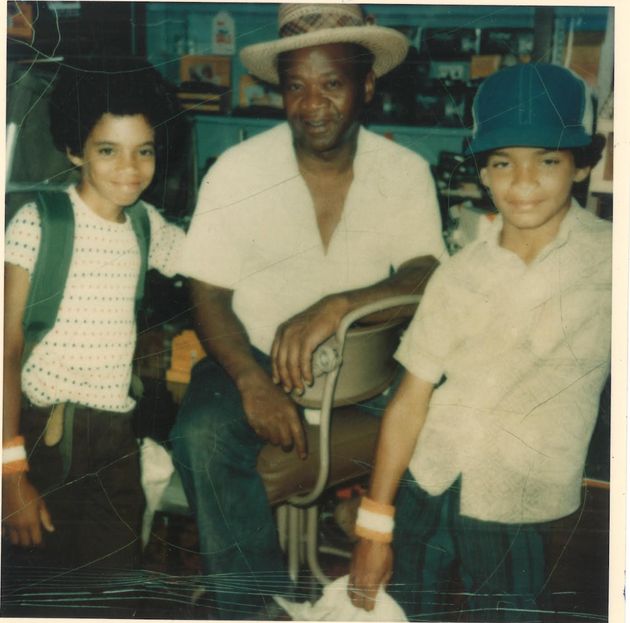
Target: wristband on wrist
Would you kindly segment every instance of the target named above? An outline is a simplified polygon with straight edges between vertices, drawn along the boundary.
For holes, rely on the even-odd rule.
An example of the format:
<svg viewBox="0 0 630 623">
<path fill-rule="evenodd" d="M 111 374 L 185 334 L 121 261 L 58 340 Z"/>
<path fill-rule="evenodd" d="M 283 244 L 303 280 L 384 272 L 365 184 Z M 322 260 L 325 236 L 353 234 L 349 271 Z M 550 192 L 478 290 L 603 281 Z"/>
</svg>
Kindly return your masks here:
<svg viewBox="0 0 630 623">
<path fill-rule="evenodd" d="M 8 440 L 3 442 L 3 449 L 19 446 L 24 446 L 25 442 L 23 435 L 18 435 Z"/>
<path fill-rule="evenodd" d="M 374 501 L 366 497 L 364 497 L 359 508 L 355 528 L 355 534 L 360 537 L 383 543 L 390 543 L 392 539 L 394 524 L 393 514 L 395 510 L 394 506 L 382 504 Z"/>
<path fill-rule="evenodd" d="M 393 533 L 388 531 L 388 533 L 371 530 L 357 524 L 355 527 L 355 536 L 379 543 L 391 543 L 393 539 Z"/>
<path fill-rule="evenodd" d="M 377 502 L 368 497 L 364 496 L 361 501 L 360 507 L 367 510 L 372 512 L 390 517 L 393 517 L 395 512 L 395 507 L 392 505 L 385 504 Z"/>
<path fill-rule="evenodd" d="M 2 474 L 5 475 L 27 472 L 29 469 L 26 452 L 24 445 L 24 438 L 21 436 L 17 436 L 3 443 L 2 460 Z"/>
</svg>

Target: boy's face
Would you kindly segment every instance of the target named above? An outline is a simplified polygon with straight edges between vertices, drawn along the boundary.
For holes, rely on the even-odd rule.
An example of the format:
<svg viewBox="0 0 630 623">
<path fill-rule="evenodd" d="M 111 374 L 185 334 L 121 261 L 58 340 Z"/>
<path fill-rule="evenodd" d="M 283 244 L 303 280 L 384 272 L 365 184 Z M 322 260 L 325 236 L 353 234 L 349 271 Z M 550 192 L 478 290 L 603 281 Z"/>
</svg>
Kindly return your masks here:
<svg viewBox="0 0 630 623">
<path fill-rule="evenodd" d="M 481 171 L 480 176 L 483 184 L 489 188 L 495 205 L 503 216 L 504 228 L 521 231 L 526 230 L 531 233 L 556 231 L 570 206 L 572 186 L 576 182 L 583 181 L 588 175 L 590 168 L 577 169 L 571 152 L 567 150 L 554 151 L 549 149 L 528 147 L 506 147 L 492 152 L 485 167 Z"/>
<path fill-rule="evenodd" d="M 72 163 L 81 168 L 81 181 L 78 189 L 80 195 L 87 205 L 100 215 L 111 220 L 119 220 L 123 208 L 133 204 L 149 185 L 155 172 L 155 158 L 154 131 L 142 114 L 119 116 L 106 113 L 100 119 L 90 133 L 85 143 L 82 156 L 67 154 Z"/>
</svg>

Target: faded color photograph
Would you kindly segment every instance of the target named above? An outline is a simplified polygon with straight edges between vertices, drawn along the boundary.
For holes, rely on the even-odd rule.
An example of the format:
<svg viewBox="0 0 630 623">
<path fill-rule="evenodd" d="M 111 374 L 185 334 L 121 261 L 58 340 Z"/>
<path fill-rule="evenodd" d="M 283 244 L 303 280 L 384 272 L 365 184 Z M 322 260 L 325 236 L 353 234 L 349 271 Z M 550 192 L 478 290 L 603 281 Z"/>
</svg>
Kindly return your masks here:
<svg viewBox="0 0 630 623">
<path fill-rule="evenodd" d="M 626 397 L 611 397 L 625 376 L 625 329 L 614 333 L 613 314 L 627 319 L 626 300 L 613 307 L 613 273 L 617 293 L 627 284 L 627 247 L 616 233 L 627 226 L 627 206 L 613 200 L 620 124 L 615 122 L 615 44 L 620 42 L 621 7 L 615 4 L 330 3 L 13 1 L 6 3 L 6 73 L 1 614 L 3 618 L 392 621 L 562 623 L 621 621 L 624 564 L 615 558 L 626 531 L 617 513 L 623 498 Z"/>
</svg>

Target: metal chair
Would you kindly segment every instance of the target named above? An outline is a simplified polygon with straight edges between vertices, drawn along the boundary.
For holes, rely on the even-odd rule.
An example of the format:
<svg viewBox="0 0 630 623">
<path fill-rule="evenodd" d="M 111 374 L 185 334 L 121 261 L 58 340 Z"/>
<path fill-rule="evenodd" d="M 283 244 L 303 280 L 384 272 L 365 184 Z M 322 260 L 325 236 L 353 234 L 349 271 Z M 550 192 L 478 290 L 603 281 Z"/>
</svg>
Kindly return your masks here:
<svg viewBox="0 0 630 623">
<path fill-rule="evenodd" d="M 304 557 L 312 574 L 324 586 L 330 581 L 321 568 L 318 555 L 320 551 L 345 556 L 350 554 L 336 548 L 318 548 L 319 509 L 316 502 L 327 487 L 350 481 L 370 473 L 376 438 L 380 420 L 354 407 L 348 407 L 378 395 L 390 386 L 396 374 L 397 365 L 392 356 L 398 344 L 405 320 L 398 317 L 383 323 L 353 327 L 357 321 L 378 312 L 406 305 L 417 305 L 420 296 L 401 296 L 383 300 L 364 306 L 345 316 L 335 334 L 315 351 L 312 362 L 315 381 L 302 396 L 294 396 L 295 401 L 305 407 L 319 407 L 321 414 L 318 429 L 319 442 L 318 446 L 319 466 L 315 483 L 308 493 L 291 495 L 287 501 L 287 549 L 289 572 L 293 579 L 297 578 L 300 562 Z M 331 448 L 341 453 L 354 469 L 331 463 Z M 349 429 L 331 430 L 331 423 L 342 427 L 351 421 Z"/>
<path fill-rule="evenodd" d="M 337 332 L 316 350 L 313 357 L 314 383 L 300 396 L 294 396 L 295 401 L 307 408 L 320 409 L 320 424 L 305 424 L 309 453 L 307 460 L 301 461 L 295 454 L 269 444 L 260 453 L 257 465 L 271 505 L 276 506 L 280 541 L 287 555 L 289 574 L 296 581 L 302 563 L 306 562 L 312 575 L 322 584 L 330 583 L 319 563 L 319 551 L 345 556 L 350 553 L 335 548 L 318 546 L 318 530 L 319 510 L 317 501 L 325 489 L 354 481 L 370 473 L 380 419 L 356 407 L 357 403 L 379 395 L 392 383 L 398 367 L 392 357 L 405 324 L 405 319 L 398 317 L 385 322 L 355 326 L 358 320 L 385 310 L 417 304 L 421 298 L 416 294 L 389 298 L 364 306 L 345 316 Z M 189 512 L 178 475 L 174 471 L 155 509 L 167 512 Z"/>
</svg>

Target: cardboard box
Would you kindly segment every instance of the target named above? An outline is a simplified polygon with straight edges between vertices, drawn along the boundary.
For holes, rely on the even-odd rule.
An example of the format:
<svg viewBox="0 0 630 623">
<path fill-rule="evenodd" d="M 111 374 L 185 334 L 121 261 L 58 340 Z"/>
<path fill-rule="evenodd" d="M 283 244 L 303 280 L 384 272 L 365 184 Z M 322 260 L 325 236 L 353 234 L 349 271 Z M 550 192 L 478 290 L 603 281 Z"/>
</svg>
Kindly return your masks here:
<svg viewBox="0 0 630 623">
<path fill-rule="evenodd" d="M 614 143 L 613 120 L 599 118 L 597 124 L 597 132 L 603 135 L 606 139 L 606 143 L 600 160 L 593 169 L 590 176 L 589 189 L 589 193 L 612 193 L 613 189 L 613 147 Z"/>
<path fill-rule="evenodd" d="M 213 55 L 187 55 L 180 58 L 180 79 L 181 83 L 198 83 L 199 85 L 208 84 L 216 86 L 229 88 L 231 85 L 231 60 L 229 57 Z"/>
<path fill-rule="evenodd" d="M 462 56 L 478 52 L 478 34 L 476 29 L 472 28 L 441 29 L 431 28 L 422 29 L 422 34 L 421 51 L 428 54 L 433 57 L 440 57 L 445 58 Z"/>
<path fill-rule="evenodd" d="M 598 78 L 599 65 L 602 45 L 605 34 L 603 31 L 595 31 L 591 32 L 574 32 L 573 45 L 569 53 L 565 48 L 565 56 L 570 53 L 570 62 L 569 67 L 585 80 L 592 87 L 596 87 Z"/>
<path fill-rule="evenodd" d="M 223 114 L 229 112 L 230 108 L 230 96 L 229 92 L 220 94 L 207 92 L 178 91 L 177 95 L 182 109 L 200 113 L 218 113 Z"/>
<path fill-rule="evenodd" d="M 177 383 L 189 383 L 192 368 L 199 360 L 205 358 L 205 352 L 194 331 L 192 330 L 184 330 L 172 340 L 171 365 L 166 374 L 166 380 Z"/>
<path fill-rule="evenodd" d="M 508 28 L 501 29 L 485 29 L 481 31 L 481 35 L 479 51 L 480 54 L 511 54 L 515 56 L 519 56 L 533 53 L 534 39 L 533 30 L 528 29 Z"/>
<path fill-rule="evenodd" d="M 496 72 L 500 68 L 502 60 L 502 55 L 498 54 L 493 55 L 472 55 L 470 63 L 470 76 L 471 80 L 484 78 Z"/>
<path fill-rule="evenodd" d="M 281 110 L 283 107 L 283 102 L 282 97 L 278 90 L 271 85 L 258 80 L 254 77 L 250 75 L 244 75 L 240 77 L 239 88 L 239 106 L 243 108 L 258 107 L 268 107 Z"/>
<path fill-rule="evenodd" d="M 31 39 L 33 36 L 33 6 L 29 2 L 7 2 L 7 37 L 12 38 Z"/>
<path fill-rule="evenodd" d="M 430 65 L 429 78 L 436 80 L 446 80 L 466 82 L 470 77 L 470 64 L 468 60 L 460 60 L 456 61 L 453 60 L 449 61 L 432 61 Z"/>
</svg>

